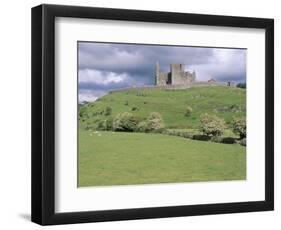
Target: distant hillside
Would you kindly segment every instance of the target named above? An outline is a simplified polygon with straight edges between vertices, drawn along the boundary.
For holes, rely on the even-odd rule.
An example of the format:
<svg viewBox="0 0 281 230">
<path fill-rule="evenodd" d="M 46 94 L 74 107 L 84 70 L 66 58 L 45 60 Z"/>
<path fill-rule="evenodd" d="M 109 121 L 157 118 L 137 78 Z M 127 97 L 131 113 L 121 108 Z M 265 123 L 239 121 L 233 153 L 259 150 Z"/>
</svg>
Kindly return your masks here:
<svg viewBox="0 0 281 230">
<path fill-rule="evenodd" d="M 131 89 L 120 91 L 112 92 L 94 102 L 83 105 L 79 107 L 80 122 L 80 126 L 91 126 L 104 119 L 112 119 L 116 114 L 124 112 L 130 112 L 132 113 L 141 120 L 147 117 L 150 112 L 159 112 L 162 116 L 167 128 L 195 128 L 198 126 L 201 114 L 204 113 L 214 114 L 225 119 L 225 121 L 229 123 L 233 116 L 241 117 L 246 115 L 246 90 L 241 88 L 221 86 L 208 86 L 204 87 L 197 87 L 186 89 L 165 89 L 155 88 Z M 185 112 L 188 106 L 192 108 L 192 112 L 190 116 L 185 116 Z M 106 107 L 110 107 L 112 111 L 109 114 L 105 112 Z"/>
</svg>

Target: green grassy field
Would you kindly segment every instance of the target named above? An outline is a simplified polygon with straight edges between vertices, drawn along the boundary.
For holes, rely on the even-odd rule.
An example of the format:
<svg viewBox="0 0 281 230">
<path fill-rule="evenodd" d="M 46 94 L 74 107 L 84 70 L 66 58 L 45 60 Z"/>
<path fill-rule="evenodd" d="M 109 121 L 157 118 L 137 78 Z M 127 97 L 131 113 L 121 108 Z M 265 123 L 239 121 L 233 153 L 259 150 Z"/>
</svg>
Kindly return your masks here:
<svg viewBox="0 0 281 230">
<path fill-rule="evenodd" d="M 80 119 L 80 126 L 84 127 L 93 125 L 99 120 L 112 118 L 117 114 L 123 112 L 130 112 L 141 119 L 146 118 L 150 112 L 158 112 L 162 115 L 166 128 L 184 129 L 197 128 L 199 123 L 200 115 L 203 113 L 213 114 L 224 119 L 228 123 L 232 120 L 233 116 L 240 117 L 245 117 L 246 113 L 246 90 L 237 87 L 215 86 L 206 87 L 196 87 L 188 89 L 182 89 L 172 90 L 155 88 L 133 89 L 110 93 L 100 98 L 96 101 L 83 106 L 83 112 L 87 115 L 86 119 Z M 112 107 L 112 114 L 109 116 L 104 116 L 103 111 L 108 106 Z M 193 109 L 192 113 L 190 117 L 185 117 L 185 112 L 188 105 Z"/>
<path fill-rule="evenodd" d="M 246 178 L 246 148 L 238 144 L 224 144 L 207 141 L 197 141 L 181 137 L 147 133 L 134 133 L 95 131 L 101 121 L 113 119 L 118 113 L 129 112 L 142 121 L 152 112 L 160 112 L 167 130 L 186 130 L 197 135 L 200 119 L 200 115 L 204 113 L 213 114 L 224 119 L 229 124 L 233 117 L 246 117 L 246 90 L 234 87 L 214 86 L 209 87 L 205 86 L 179 90 L 152 88 L 132 89 L 112 92 L 98 99 L 97 101 L 80 106 L 79 115 L 79 124 L 80 128 L 79 139 L 79 186 L 97 186 L 116 185 L 179 182 L 210 181 L 235 180 L 242 180 Z M 237 137 L 228 126 L 223 135 L 227 137 Z M 192 107 L 191 116 L 185 116 L 186 107 Z M 107 107 L 111 108 L 110 114 L 105 113 Z"/>
<path fill-rule="evenodd" d="M 210 142 L 198 141 L 178 137 L 159 134 L 110 132 L 87 131 L 81 129 L 79 135 L 79 149 L 78 186 L 97 186 L 118 185 L 179 182 L 210 181 L 237 180 L 242 180 L 246 179 L 246 148 L 237 144 L 228 145 Z"/>
</svg>

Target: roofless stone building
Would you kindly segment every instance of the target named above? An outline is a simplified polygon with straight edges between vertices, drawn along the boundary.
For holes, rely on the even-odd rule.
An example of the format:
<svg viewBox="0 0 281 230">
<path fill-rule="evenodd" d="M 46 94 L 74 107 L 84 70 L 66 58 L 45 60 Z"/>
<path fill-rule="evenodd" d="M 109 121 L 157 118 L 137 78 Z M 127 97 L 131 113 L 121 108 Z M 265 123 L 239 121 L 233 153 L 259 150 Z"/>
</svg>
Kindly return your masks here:
<svg viewBox="0 0 281 230">
<path fill-rule="evenodd" d="M 158 62 L 156 64 L 155 78 L 155 82 L 156 86 L 162 86 L 175 85 L 188 86 L 195 82 L 196 80 L 196 75 L 194 70 L 191 74 L 191 72 L 187 71 L 185 71 L 185 65 L 183 64 L 170 64 L 170 72 L 166 73 L 160 71 L 160 66 Z"/>
</svg>

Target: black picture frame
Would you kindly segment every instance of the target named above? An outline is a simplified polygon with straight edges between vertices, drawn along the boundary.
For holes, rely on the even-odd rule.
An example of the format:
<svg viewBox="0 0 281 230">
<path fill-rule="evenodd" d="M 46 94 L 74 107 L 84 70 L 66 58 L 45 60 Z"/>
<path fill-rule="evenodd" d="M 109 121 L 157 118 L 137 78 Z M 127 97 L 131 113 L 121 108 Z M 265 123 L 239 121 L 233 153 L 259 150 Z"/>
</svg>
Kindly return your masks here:
<svg viewBox="0 0 281 230">
<path fill-rule="evenodd" d="M 143 11 L 134 10 L 53 5 L 40 5 L 32 8 L 32 203 L 31 207 L 32 221 L 42 225 L 66 224 L 91 222 L 125 220 L 149 218 L 155 218 L 217 214 L 274 210 L 274 204 L 274 19 L 239 17 L 164 12 Z M 162 207 L 95 211 L 63 213 L 55 213 L 55 73 L 55 29 L 55 17 L 63 17 L 97 19 L 119 20 L 145 22 L 202 25 L 265 29 L 265 76 L 266 108 L 265 115 L 266 119 L 265 136 L 265 197 L 265 201 L 255 201 L 232 203 L 189 205 Z"/>
</svg>

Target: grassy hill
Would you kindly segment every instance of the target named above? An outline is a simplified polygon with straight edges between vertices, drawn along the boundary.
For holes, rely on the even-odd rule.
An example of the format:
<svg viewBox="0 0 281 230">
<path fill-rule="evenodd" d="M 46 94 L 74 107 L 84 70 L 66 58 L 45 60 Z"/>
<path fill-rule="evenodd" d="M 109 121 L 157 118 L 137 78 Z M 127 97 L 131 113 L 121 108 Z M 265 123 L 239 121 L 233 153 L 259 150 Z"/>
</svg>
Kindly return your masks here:
<svg viewBox="0 0 281 230">
<path fill-rule="evenodd" d="M 180 182 L 236 180 L 244 180 L 246 176 L 246 148 L 238 144 L 227 145 L 208 141 L 198 141 L 185 138 L 157 133 L 138 133 L 103 131 L 97 131 L 97 125 L 102 121 L 113 119 L 118 113 L 129 112 L 135 115 L 139 120 L 143 120 L 152 112 L 157 112 L 162 115 L 166 128 L 171 130 L 175 129 L 178 131 L 187 129 L 198 133 L 198 127 L 201 113 L 215 114 L 230 123 L 233 117 L 246 117 L 246 90 L 241 88 L 218 86 L 205 86 L 179 90 L 153 88 L 131 89 L 112 92 L 94 102 L 79 106 L 79 163 L 78 186 L 98 186 L 115 185 Z M 192 112 L 190 116 L 185 115 L 187 107 L 192 107 Z M 229 136 L 234 135 L 229 128 L 224 135 Z"/>
<path fill-rule="evenodd" d="M 215 114 L 219 117 L 224 118 L 227 123 L 231 121 L 233 116 L 240 117 L 246 115 L 246 90 L 241 88 L 221 86 L 208 86 L 204 87 L 195 87 L 187 89 L 179 89 L 175 90 L 169 89 L 152 88 L 134 89 L 112 92 L 100 98 L 96 102 L 88 103 L 80 108 L 80 115 L 84 115 L 80 120 L 80 127 L 91 127 L 101 120 L 112 118 L 117 114 L 123 112 L 131 112 L 140 119 L 144 119 L 152 112 L 158 112 L 162 115 L 166 128 L 175 129 L 193 129 L 198 127 L 200 116 L 203 113 Z M 186 107 L 192 107 L 192 112 L 190 117 L 185 116 Z M 105 111 L 106 107 L 110 107 L 112 111 L 111 115 L 106 115 Z"/>
</svg>

